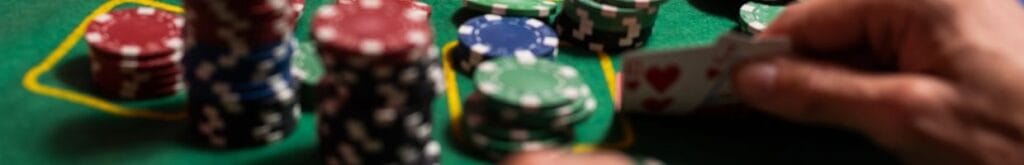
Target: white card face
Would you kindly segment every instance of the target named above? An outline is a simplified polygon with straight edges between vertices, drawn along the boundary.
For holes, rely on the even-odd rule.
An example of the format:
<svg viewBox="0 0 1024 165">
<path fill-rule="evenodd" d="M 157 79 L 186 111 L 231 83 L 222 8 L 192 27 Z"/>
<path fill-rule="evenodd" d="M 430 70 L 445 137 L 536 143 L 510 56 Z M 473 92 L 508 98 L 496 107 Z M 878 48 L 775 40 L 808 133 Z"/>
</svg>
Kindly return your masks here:
<svg viewBox="0 0 1024 165">
<path fill-rule="evenodd" d="M 789 51 L 790 43 L 785 40 L 770 40 L 753 42 L 749 37 L 731 33 L 723 36 L 715 45 L 704 47 L 668 50 L 663 51 L 631 53 L 625 56 L 623 62 L 622 95 L 621 102 L 623 110 L 629 112 L 640 112 L 682 114 L 689 112 L 702 105 L 739 103 L 732 95 L 729 76 L 733 65 L 751 56 L 783 53 Z"/>
<path fill-rule="evenodd" d="M 693 109 L 702 103 L 710 90 L 713 84 L 706 76 L 706 69 L 712 65 L 712 58 L 719 50 L 709 48 L 662 51 L 632 54 L 626 56 L 623 62 L 622 107 L 624 111 L 640 111 L 658 113 L 684 113 Z"/>
</svg>

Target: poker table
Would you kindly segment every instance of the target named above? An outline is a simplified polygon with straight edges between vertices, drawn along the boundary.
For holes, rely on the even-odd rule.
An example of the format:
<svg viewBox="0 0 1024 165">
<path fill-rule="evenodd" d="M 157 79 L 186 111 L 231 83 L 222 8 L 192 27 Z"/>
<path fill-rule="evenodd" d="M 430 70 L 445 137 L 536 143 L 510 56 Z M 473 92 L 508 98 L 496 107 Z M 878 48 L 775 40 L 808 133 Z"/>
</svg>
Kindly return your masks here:
<svg viewBox="0 0 1024 165">
<path fill-rule="evenodd" d="M 260 147 L 224 150 L 199 147 L 185 141 L 184 95 L 140 101 L 120 101 L 97 96 L 90 85 L 86 45 L 81 40 L 83 27 L 91 16 L 117 7 L 148 6 L 180 12 L 180 1 L 126 0 L 86 0 L 82 1 L 0 1 L 0 21 L 0 50 L 4 51 L 5 60 L 0 60 L 0 85 L 0 105 L 5 106 L 0 121 L 0 161 L 7 164 L 319 164 L 313 110 L 307 106 L 298 130 L 284 141 Z M 592 53 L 570 45 L 563 45 L 556 61 L 576 67 L 597 96 L 600 111 L 582 124 L 586 128 L 576 130 L 578 151 L 594 148 L 620 150 L 630 154 L 655 157 L 671 164 L 898 164 L 898 160 L 861 135 L 844 129 L 790 123 L 755 111 L 745 105 L 731 105 L 705 108 L 684 116 L 641 114 L 617 112 L 612 108 L 615 84 L 613 75 L 620 67 L 618 54 Z M 691 47 L 709 44 L 721 34 L 739 29 L 736 22 L 738 9 L 743 0 L 673 0 L 662 6 L 650 43 L 643 50 Z M 447 92 L 434 99 L 434 136 L 444 147 L 442 157 L 443 164 L 488 164 L 454 147 L 455 139 L 448 138 L 449 122 L 461 115 L 461 103 L 474 89 L 470 79 L 446 68 Z M 443 47 L 455 40 L 457 26 L 451 19 L 462 4 L 457 0 L 425 0 L 433 6 L 432 17 L 438 46 Z M 321 4 L 330 3 L 334 0 L 307 0 L 307 8 L 296 33 L 305 46 L 309 43 L 309 14 Z M 313 74 L 318 73 L 315 52 L 307 46 L 304 50 L 306 66 Z"/>
</svg>

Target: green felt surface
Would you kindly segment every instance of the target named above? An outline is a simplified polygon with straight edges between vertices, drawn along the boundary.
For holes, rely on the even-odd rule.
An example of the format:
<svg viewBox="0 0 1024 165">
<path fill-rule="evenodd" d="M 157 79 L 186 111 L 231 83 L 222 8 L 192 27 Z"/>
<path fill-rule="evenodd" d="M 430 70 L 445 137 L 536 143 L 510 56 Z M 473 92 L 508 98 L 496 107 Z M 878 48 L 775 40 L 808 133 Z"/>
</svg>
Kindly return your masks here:
<svg viewBox="0 0 1024 165">
<path fill-rule="evenodd" d="M 81 20 L 105 1 L 101 0 L 61 1 L 9 1 L 0 1 L 0 21 L 0 47 L 6 58 L 0 62 L 0 105 L 5 106 L 0 115 L 0 160 L 5 164 L 319 164 L 312 113 L 306 112 L 297 133 L 281 142 L 262 147 L 233 150 L 212 150 L 190 145 L 184 140 L 184 123 L 180 121 L 159 121 L 118 117 L 82 105 L 32 93 L 22 87 L 22 78 L 27 70 L 41 61 L 64 39 Z M 658 157 L 672 164 L 895 164 L 896 160 L 859 135 L 836 129 L 804 126 L 785 122 L 737 106 L 683 117 L 625 115 L 636 134 L 636 143 L 625 150 L 631 153 Z M 735 28 L 736 13 L 742 0 L 672 0 L 662 7 L 653 36 L 647 49 L 658 49 L 696 46 L 712 42 L 717 36 Z M 576 48 L 562 47 L 558 61 L 578 68 L 599 98 L 602 109 L 580 132 L 582 142 L 617 141 L 622 139 L 620 122 L 610 131 L 607 139 L 603 136 L 612 117 L 610 97 L 596 56 Z M 85 44 L 80 42 L 53 70 L 42 75 L 39 80 L 42 84 L 85 93 L 90 93 Z M 450 18 L 461 5 L 460 0 L 425 0 L 433 7 L 432 18 L 439 46 L 455 39 L 455 26 Z M 181 96 L 163 99 L 137 102 L 117 101 L 121 105 L 164 111 L 179 110 L 182 105 Z M 435 103 L 435 136 L 448 146 L 451 142 L 443 135 L 448 129 L 447 102 L 440 96 Z M 446 147 L 443 156 L 444 164 L 478 164 L 483 162 L 466 156 L 454 148 Z M 307 12 L 297 33 L 300 39 L 308 40 L 308 17 L 317 4 L 327 3 L 334 0 L 308 0 Z M 458 76 L 460 97 L 467 98 L 473 87 L 466 77 Z M 315 58 L 305 61 L 316 66 Z M 618 57 L 613 56 L 614 62 L 618 68 Z M 176 0 L 168 3 L 178 4 Z"/>
</svg>

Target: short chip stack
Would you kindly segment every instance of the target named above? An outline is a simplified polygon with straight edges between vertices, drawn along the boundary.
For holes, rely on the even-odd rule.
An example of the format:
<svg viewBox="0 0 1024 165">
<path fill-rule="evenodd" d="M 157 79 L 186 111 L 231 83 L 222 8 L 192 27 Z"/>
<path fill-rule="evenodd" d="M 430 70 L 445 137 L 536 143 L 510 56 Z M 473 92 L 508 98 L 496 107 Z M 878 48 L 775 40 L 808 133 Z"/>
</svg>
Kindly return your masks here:
<svg viewBox="0 0 1024 165">
<path fill-rule="evenodd" d="M 561 14 L 555 20 L 556 28 L 562 39 L 581 47 L 597 52 L 615 53 L 635 49 L 643 46 L 652 33 L 659 7 L 668 0 L 564 0 Z"/>
<path fill-rule="evenodd" d="M 173 95 L 182 89 L 181 75 L 182 69 L 179 64 L 183 42 L 180 36 L 184 21 L 179 15 L 152 8 L 143 7 L 135 8 L 120 9 L 109 13 L 97 16 L 87 28 L 85 37 L 89 45 L 92 76 L 100 94 L 110 97 L 124 99 L 146 99 Z"/>
<path fill-rule="evenodd" d="M 550 60 L 554 60 L 557 54 L 557 48 L 559 41 L 557 34 L 553 29 L 542 21 L 525 17 L 503 16 L 488 14 L 470 19 L 458 28 L 459 45 L 453 49 L 451 59 L 460 71 L 467 74 L 472 73 L 477 64 L 487 60 L 503 57 L 526 56 Z"/>
<path fill-rule="evenodd" d="M 439 163 L 440 145 L 432 138 L 432 100 L 442 89 L 440 85 L 441 74 L 437 50 L 428 17 L 428 9 L 409 1 L 379 0 L 354 0 L 349 2 L 323 6 L 317 10 L 312 26 L 313 37 L 317 44 L 317 49 L 326 68 L 324 77 L 319 86 L 318 130 L 321 153 L 326 164 L 418 164 L 427 165 Z"/>
<path fill-rule="evenodd" d="M 186 11 L 186 50 L 182 63 L 185 67 L 185 77 L 188 87 L 188 108 L 191 128 L 200 140 L 201 144 L 219 148 L 231 148 L 263 145 L 278 141 L 290 135 L 296 127 L 300 114 L 300 108 L 296 94 L 298 82 L 291 72 L 293 54 L 297 52 L 297 43 L 292 33 L 299 13 L 296 8 L 305 2 L 299 0 L 183 0 Z"/>
<path fill-rule="evenodd" d="M 576 69 L 550 61 L 537 59 L 528 55 L 514 58 L 501 58 L 482 63 L 474 74 L 477 91 L 465 103 L 465 116 L 460 120 L 459 129 L 453 129 L 454 136 L 461 140 L 466 148 L 480 156 L 497 161 L 517 152 L 564 147 L 571 144 L 575 135 L 573 129 L 574 125 L 589 118 L 597 110 L 597 102 L 591 93 L 589 87 L 584 83 Z"/>
</svg>

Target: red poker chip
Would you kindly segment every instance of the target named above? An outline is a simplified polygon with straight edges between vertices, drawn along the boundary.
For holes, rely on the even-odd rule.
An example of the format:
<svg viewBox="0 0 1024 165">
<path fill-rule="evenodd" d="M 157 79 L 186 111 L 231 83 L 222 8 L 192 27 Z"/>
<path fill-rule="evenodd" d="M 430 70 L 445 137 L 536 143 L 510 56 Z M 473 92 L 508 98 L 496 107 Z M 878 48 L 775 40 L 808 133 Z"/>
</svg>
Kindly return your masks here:
<svg viewBox="0 0 1024 165">
<path fill-rule="evenodd" d="M 106 52 L 102 52 L 94 49 L 89 49 L 89 58 L 96 58 L 106 60 L 111 60 L 116 61 L 120 60 L 127 61 L 135 61 L 158 60 L 162 60 L 171 59 L 170 57 L 176 54 L 180 53 L 180 51 L 168 52 L 166 53 L 152 54 L 145 56 L 140 57 L 138 56 L 125 56 L 118 54 Z"/>
<path fill-rule="evenodd" d="M 95 80 L 108 82 L 131 81 L 135 82 L 142 81 L 146 81 L 150 80 L 163 78 L 168 77 L 176 77 L 180 76 L 183 72 L 182 68 L 178 66 L 175 66 L 157 70 L 139 71 L 133 71 L 131 72 L 119 70 L 114 70 L 99 68 L 94 68 L 92 72 Z"/>
<path fill-rule="evenodd" d="M 185 88 L 180 84 L 173 85 L 155 88 L 151 88 L 136 90 L 127 89 L 105 88 L 101 88 L 97 90 L 101 95 L 112 98 L 123 99 L 146 99 L 164 97 L 174 95 Z"/>
<path fill-rule="evenodd" d="M 358 56 L 381 57 L 392 59 L 407 59 L 409 55 L 417 55 L 411 51 L 421 47 L 427 47 L 432 43 L 433 35 L 425 12 L 404 1 L 374 0 L 357 0 L 350 3 L 342 3 L 324 6 L 318 9 L 312 24 L 313 28 L 312 35 L 322 48 L 344 52 L 357 52 Z"/>
<path fill-rule="evenodd" d="M 360 62 L 371 65 L 388 64 L 409 64 L 417 62 L 422 59 L 423 56 L 428 55 L 431 50 L 431 47 L 423 47 L 413 48 L 410 52 L 406 52 L 403 54 L 387 54 L 376 56 L 369 56 L 361 55 L 360 52 L 354 52 L 342 50 L 331 49 L 329 45 L 321 44 L 317 44 L 317 51 L 321 58 L 321 62 L 328 63 L 330 62 L 335 63 Z M 394 57 L 392 58 L 374 58 L 376 57 Z"/>
<path fill-rule="evenodd" d="M 148 75 L 171 75 L 178 74 L 183 72 L 183 67 L 180 65 L 172 65 L 160 67 L 146 68 L 122 68 L 115 66 L 103 66 L 95 63 L 91 63 L 90 68 L 93 73 L 100 74 L 105 74 L 118 76 L 125 77 L 129 76 Z"/>
<path fill-rule="evenodd" d="M 418 8 L 426 12 L 427 12 L 428 19 L 431 14 L 432 12 L 432 9 L 430 5 L 424 2 L 419 1 L 415 0 L 407 0 L 409 1 L 417 8 Z"/>
<path fill-rule="evenodd" d="M 423 2 L 416 0 L 395 0 L 397 1 L 408 2 L 413 3 L 414 8 L 415 7 L 423 10 L 426 11 L 428 16 L 430 15 L 432 9 L 430 5 L 424 2 Z M 360 1 L 358 0 L 336 0 L 336 3 L 343 4 L 348 4 L 355 3 L 355 1 Z"/>
<path fill-rule="evenodd" d="M 180 62 L 182 53 L 178 52 L 180 53 L 175 53 L 169 56 L 149 58 L 140 60 L 127 60 L 104 58 L 103 55 L 90 55 L 90 59 L 92 63 L 95 67 L 106 68 L 118 68 L 121 70 L 145 70 L 158 68 L 169 67 L 177 64 Z"/>
<path fill-rule="evenodd" d="M 96 51 L 108 54 L 114 54 L 129 57 L 137 57 L 141 58 L 147 56 L 160 55 L 179 50 L 183 44 L 181 37 L 181 27 L 183 27 L 184 21 L 181 17 L 172 13 L 147 7 L 138 7 L 118 10 L 98 16 L 92 19 L 91 23 L 86 30 L 85 37 L 90 47 Z"/>
<path fill-rule="evenodd" d="M 293 13 L 290 18 L 292 23 L 293 28 L 294 27 L 296 26 L 304 11 L 306 5 L 305 4 L 305 0 L 290 0 L 291 10 L 292 8 Z"/>
<path fill-rule="evenodd" d="M 105 89 L 110 89 L 133 90 L 151 90 L 158 89 L 183 83 L 182 79 L 178 76 L 174 76 L 170 77 L 164 77 L 142 81 L 104 81 L 100 79 L 96 79 L 95 83 L 98 88 Z"/>
</svg>

